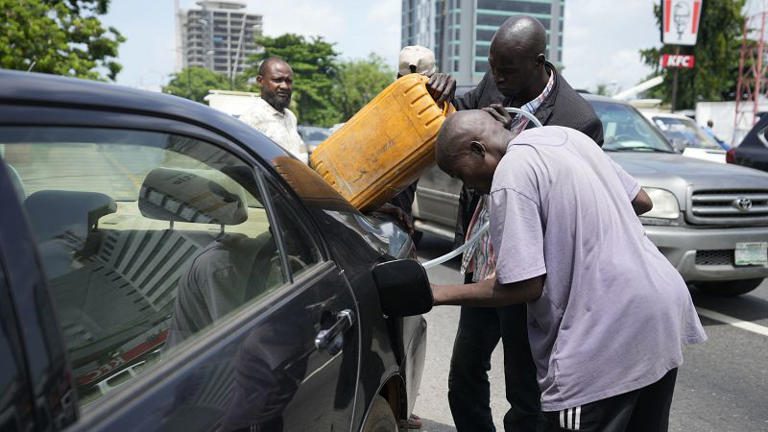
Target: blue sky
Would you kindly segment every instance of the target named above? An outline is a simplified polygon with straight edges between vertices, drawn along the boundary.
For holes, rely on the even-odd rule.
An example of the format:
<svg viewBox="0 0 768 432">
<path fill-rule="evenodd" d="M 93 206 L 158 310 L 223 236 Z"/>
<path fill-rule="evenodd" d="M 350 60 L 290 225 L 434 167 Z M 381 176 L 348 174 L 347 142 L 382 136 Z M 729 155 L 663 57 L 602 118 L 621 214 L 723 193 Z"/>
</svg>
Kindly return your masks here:
<svg viewBox="0 0 768 432">
<path fill-rule="evenodd" d="M 574 87 L 593 88 L 599 83 L 613 84 L 614 89 L 627 88 L 641 80 L 651 71 L 640 63 L 638 49 L 658 45 L 659 34 L 652 15 L 653 0 L 565 0 L 564 56 L 565 75 Z M 344 58 L 360 58 L 374 52 L 382 56 L 394 67 L 400 45 L 400 0 L 247 0 L 248 11 L 264 15 L 264 33 L 273 36 L 288 32 L 310 35 L 320 35 L 329 41 L 334 42 Z M 119 60 L 125 67 L 118 77 L 118 83 L 157 91 L 168 79 L 168 75 L 174 72 L 176 54 L 173 0 L 112 0 L 109 13 L 102 18 L 105 24 L 118 28 L 128 40 L 120 48 Z M 194 7 L 194 0 L 181 0 L 181 8 Z"/>
</svg>

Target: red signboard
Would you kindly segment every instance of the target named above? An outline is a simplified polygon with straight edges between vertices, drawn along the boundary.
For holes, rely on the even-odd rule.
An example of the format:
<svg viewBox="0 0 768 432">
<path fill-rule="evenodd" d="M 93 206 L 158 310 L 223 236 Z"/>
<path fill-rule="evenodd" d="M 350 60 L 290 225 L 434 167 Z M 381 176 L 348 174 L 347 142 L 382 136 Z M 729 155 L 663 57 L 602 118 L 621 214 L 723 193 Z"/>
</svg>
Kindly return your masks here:
<svg viewBox="0 0 768 432">
<path fill-rule="evenodd" d="M 662 43 L 669 45 L 680 45 L 691 46 L 695 45 L 701 17 L 702 7 L 703 0 L 662 0 Z"/>
<path fill-rule="evenodd" d="M 660 64 L 662 68 L 693 68 L 695 64 L 695 59 L 693 55 L 683 55 L 667 54 L 663 54 L 660 60 Z"/>
</svg>

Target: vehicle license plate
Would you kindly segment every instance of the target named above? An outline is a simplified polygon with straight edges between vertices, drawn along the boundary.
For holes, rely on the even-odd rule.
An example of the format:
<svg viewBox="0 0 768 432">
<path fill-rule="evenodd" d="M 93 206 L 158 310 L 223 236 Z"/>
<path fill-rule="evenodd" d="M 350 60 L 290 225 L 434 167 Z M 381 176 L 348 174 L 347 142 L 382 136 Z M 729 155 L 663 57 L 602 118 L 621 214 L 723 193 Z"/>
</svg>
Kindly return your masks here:
<svg viewBox="0 0 768 432">
<path fill-rule="evenodd" d="M 735 250 L 735 265 L 739 266 L 756 265 L 761 265 L 765 266 L 768 265 L 768 242 L 750 242 L 746 243 L 737 243 Z"/>
</svg>

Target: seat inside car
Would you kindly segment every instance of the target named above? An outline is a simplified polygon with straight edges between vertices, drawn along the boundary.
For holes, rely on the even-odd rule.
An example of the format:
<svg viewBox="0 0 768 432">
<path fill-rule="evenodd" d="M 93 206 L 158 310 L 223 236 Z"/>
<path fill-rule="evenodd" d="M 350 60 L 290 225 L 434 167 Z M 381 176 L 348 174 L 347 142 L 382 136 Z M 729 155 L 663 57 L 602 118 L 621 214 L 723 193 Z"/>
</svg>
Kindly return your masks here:
<svg viewBox="0 0 768 432">
<path fill-rule="evenodd" d="M 117 206 L 112 198 L 102 193 L 54 190 L 42 190 L 33 193 L 25 199 L 24 205 L 29 221 L 37 239 L 41 256 L 45 270 L 50 278 L 66 273 L 72 267 L 74 256 L 87 257 L 94 255 L 99 249 L 103 239 L 102 234 L 98 229 L 98 220 L 104 216 L 116 212 Z"/>
</svg>

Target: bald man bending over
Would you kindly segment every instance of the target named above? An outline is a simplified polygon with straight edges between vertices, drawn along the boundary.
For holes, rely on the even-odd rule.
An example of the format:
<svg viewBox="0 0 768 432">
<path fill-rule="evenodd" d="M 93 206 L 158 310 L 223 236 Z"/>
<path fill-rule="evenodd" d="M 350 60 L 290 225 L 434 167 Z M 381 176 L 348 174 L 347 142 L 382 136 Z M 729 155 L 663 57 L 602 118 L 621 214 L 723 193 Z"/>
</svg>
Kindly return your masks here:
<svg viewBox="0 0 768 432">
<path fill-rule="evenodd" d="M 490 388 L 487 371 L 491 366 L 491 355 L 499 340 L 503 340 L 506 396 L 510 406 L 504 417 L 504 427 L 507 432 L 536 431 L 539 419 L 539 396 L 535 366 L 531 357 L 526 328 L 526 310 L 520 304 L 501 308 L 462 307 L 449 373 L 449 403 L 458 432 L 489 432 L 495 430 L 490 408 Z M 534 115 L 542 124 L 564 126 L 579 130 L 591 138 L 595 147 L 603 143 L 602 124 L 589 103 L 573 90 L 552 64 L 546 60 L 546 28 L 533 17 L 521 15 L 508 18 L 492 38 L 489 59 L 490 70 L 475 89 L 454 101 L 458 110 L 485 108 L 508 129 L 516 134 L 532 126 L 525 117 L 510 117 L 501 105 L 520 108 Z M 456 244 L 461 244 L 487 222 L 486 196 L 464 187 L 461 194 L 456 232 Z M 462 267 L 466 282 L 476 282 L 494 276 L 494 258 L 489 235 L 484 235 L 480 242 L 465 254 Z"/>
<path fill-rule="evenodd" d="M 677 369 L 682 363 L 682 345 L 703 342 L 706 338 L 683 278 L 650 241 L 636 215 L 652 209 L 652 203 L 639 184 L 600 150 L 589 137 L 573 129 L 553 126 L 525 131 L 516 136 L 484 111 L 462 111 L 447 119 L 438 136 L 437 163 L 444 172 L 463 181 L 466 185 L 488 195 L 492 242 L 496 255 L 496 277 L 465 285 L 433 285 L 435 304 L 499 307 L 514 304 L 526 304 L 528 312 L 527 330 L 537 372 L 545 431 L 666 431 Z"/>
</svg>

